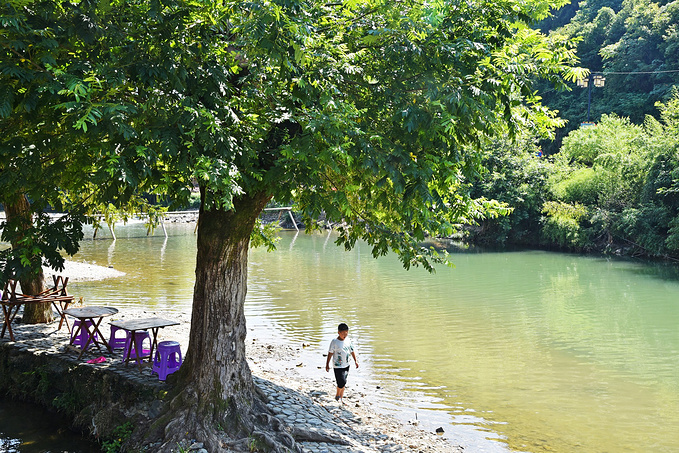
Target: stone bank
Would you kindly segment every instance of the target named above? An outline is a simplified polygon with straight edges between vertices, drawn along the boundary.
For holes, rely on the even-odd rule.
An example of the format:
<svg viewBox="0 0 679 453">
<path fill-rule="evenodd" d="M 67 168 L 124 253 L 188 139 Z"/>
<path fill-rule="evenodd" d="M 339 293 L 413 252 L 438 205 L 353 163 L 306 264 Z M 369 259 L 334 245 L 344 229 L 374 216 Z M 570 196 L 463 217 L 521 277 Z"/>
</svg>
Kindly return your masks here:
<svg viewBox="0 0 679 453">
<path fill-rule="evenodd" d="M 66 419 L 72 421 L 72 427 L 101 440 L 111 437 L 114 429 L 128 421 L 143 418 L 148 420 L 157 417 L 167 392 L 167 384 L 152 378 L 148 368 L 140 372 L 136 366 L 124 366 L 119 351 L 112 354 L 105 350 L 99 351 L 95 348 L 78 359 L 79 350 L 68 345 L 69 339 L 67 330 L 64 326 L 61 331 L 56 331 L 57 322 L 47 325 L 13 325 L 16 342 L 5 339 L 0 340 L 0 391 L 12 397 L 34 402 L 56 411 Z M 86 363 L 89 358 L 105 356 L 106 362 L 94 364 Z"/>
</svg>

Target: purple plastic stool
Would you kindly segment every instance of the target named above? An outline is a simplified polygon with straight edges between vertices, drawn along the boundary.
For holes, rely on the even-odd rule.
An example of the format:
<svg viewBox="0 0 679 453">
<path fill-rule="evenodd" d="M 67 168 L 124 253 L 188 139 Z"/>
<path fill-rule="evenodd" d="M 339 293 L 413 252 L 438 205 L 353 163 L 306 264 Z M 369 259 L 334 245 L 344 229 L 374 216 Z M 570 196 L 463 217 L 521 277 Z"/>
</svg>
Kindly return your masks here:
<svg viewBox="0 0 679 453">
<path fill-rule="evenodd" d="M 165 381 L 167 376 L 179 370 L 182 363 L 182 356 L 179 342 L 174 341 L 163 341 L 158 344 L 153 363 L 152 371 L 158 374 L 160 381 Z"/>
<path fill-rule="evenodd" d="M 81 325 L 81 320 L 78 319 L 74 321 L 73 326 L 71 332 L 71 344 L 75 346 L 79 346 L 83 348 L 87 342 L 89 338 L 89 330 L 93 325 L 92 321 L 87 320 L 85 328 L 84 326 L 78 333 L 78 329 Z M 93 339 L 96 341 L 98 340 L 98 335 L 96 332 Z M 94 343 L 91 340 L 86 349 Z"/>
<path fill-rule="evenodd" d="M 122 337 L 116 336 L 116 333 L 121 330 L 123 330 L 118 327 L 111 325 L 110 328 L 111 330 L 109 342 L 110 349 L 120 349 L 125 347 L 127 342 L 127 337 Z"/>
<path fill-rule="evenodd" d="M 135 358 L 137 362 L 146 357 L 150 357 L 150 351 L 151 343 L 150 334 L 146 330 L 142 331 L 136 331 L 134 334 L 136 347 L 131 349 L 132 336 L 130 331 L 128 332 L 126 337 L 123 355 L 123 360 L 126 361 L 130 358 Z M 148 349 L 144 348 L 144 342 L 148 340 Z M 127 356 L 129 351 L 129 357 Z"/>
</svg>

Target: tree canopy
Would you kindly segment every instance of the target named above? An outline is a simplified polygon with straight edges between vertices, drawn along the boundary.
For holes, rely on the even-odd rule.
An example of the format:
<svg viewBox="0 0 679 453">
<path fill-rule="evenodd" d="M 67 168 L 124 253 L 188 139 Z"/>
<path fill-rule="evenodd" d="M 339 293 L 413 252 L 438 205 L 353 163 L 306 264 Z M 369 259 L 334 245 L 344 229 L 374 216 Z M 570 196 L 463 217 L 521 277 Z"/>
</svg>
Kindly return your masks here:
<svg viewBox="0 0 679 453">
<path fill-rule="evenodd" d="M 3 93 L 0 97 L 3 134 L 3 177 L 8 187 L 21 188 L 40 212 L 48 206 L 74 212 L 82 205 L 124 203 L 147 193 L 160 193 L 179 203 L 185 201 L 194 180 L 208 188 L 206 202 L 229 208 L 233 195 L 263 190 L 280 200 L 296 199 L 309 220 L 323 211 L 330 218 L 345 221 L 354 228 L 343 232 L 347 245 L 364 235 L 381 255 L 391 245 L 404 252 L 404 264 L 417 259 L 404 238 L 422 239 L 425 233 L 442 234 L 461 218 L 481 215 L 487 207 L 472 202 L 461 188 L 475 174 L 478 161 L 464 147 L 491 132 L 500 118 L 514 128 L 520 123 L 551 119 L 537 104 L 529 85 L 536 74 L 556 83 L 574 57 L 563 41 L 552 41 L 521 24 L 550 7 L 548 2 L 534 2 L 511 9 L 485 2 L 400 3 L 362 2 L 329 5 L 311 2 L 274 3 L 150 2 L 86 2 L 70 3 L 19 1 L 7 3 L 3 17 Z M 48 254 L 49 244 L 43 243 L 40 252 Z M 379 231 L 400 233 L 378 236 Z"/>
<path fill-rule="evenodd" d="M 109 204 L 139 209 L 148 195 L 161 195 L 177 206 L 185 202 L 195 184 L 201 192 L 196 279 L 190 343 L 171 415 L 211 445 L 220 442 L 211 427 L 228 425 L 231 436 L 253 430 L 254 393 L 244 354 L 245 321 L 242 309 L 246 291 L 247 251 L 257 216 L 270 199 L 293 201 L 311 230 L 318 215 L 341 223 L 339 243 L 350 249 L 359 239 L 369 242 L 376 257 L 394 249 L 406 268 L 416 264 L 431 269 L 431 257 L 418 244 L 426 235 L 449 235 L 457 224 L 503 212 L 502 204 L 471 196 L 471 182 L 481 173 L 479 144 L 498 131 L 511 134 L 526 128 L 544 133 L 557 123 L 553 113 L 541 106 L 532 84 L 539 78 L 559 86 L 583 73 L 570 67 L 576 62 L 571 42 L 558 36 L 549 38 L 528 26 L 565 2 L 540 0 L 406 1 L 357 0 L 335 3 L 289 0 L 271 2 L 148 0 L 93 1 L 11 0 L 1 6 L 0 115 L 0 194 L 6 207 L 22 197 L 31 202 L 29 211 L 43 223 L 6 223 L 2 236 L 14 244 L 2 263 L 5 277 L 40 264 L 43 257 L 59 261 L 58 249 L 74 252 L 85 215 Z M 27 241 L 48 228 L 63 228 L 59 240 Z M 56 220 L 41 214 L 49 206 L 69 214 Z M 206 395 L 197 404 L 191 394 Z"/>
</svg>

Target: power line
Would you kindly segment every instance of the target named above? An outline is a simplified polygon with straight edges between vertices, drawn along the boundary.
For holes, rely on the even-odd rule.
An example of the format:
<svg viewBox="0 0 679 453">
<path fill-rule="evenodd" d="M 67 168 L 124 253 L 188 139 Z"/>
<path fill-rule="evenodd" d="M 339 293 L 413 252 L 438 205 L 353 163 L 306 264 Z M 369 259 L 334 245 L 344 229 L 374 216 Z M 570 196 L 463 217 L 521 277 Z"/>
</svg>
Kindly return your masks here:
<svg viewBox="0 0 679 453">
<path fill-rule="evenodd" d="M 592 72 L 592 74 L 599 74 L 606 75 L 613 74 L 618 75 L 641 74 L 648 74 L 671 73 L 678 73 L 679 69 L 675 70 L 669 70 L 647 71 L 635 71 L 631 72 L 605 71 L 600 71 Z"/>
</svg>

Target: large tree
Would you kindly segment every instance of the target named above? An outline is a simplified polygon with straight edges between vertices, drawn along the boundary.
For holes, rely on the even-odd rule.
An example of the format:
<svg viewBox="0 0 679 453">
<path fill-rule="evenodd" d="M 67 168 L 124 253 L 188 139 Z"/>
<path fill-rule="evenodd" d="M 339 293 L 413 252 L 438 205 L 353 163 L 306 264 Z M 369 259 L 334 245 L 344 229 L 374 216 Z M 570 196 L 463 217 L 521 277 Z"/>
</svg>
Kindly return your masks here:
<svg viewBox="0 0 679 453">
<path fill-rule="evenodd" d="M 247 254 L 260 212 L 269 200 L 294 201 L 311 230 L 318 215 L 341 224 L 338 243 L 350 249 L 359 239 L 369 242 L 376 257 L 394 249 L 406 268 L 420 264 L 429 270 L 438 257 L 418 245 L 427 236 L 449 235 L 457 225 L 503 210 L 499 203 L 470 197 L 470 182 L 481 173 L 476 145 L 497 130 L 512 132 L 521 127 L 541 129 L 553 122 L 553 115 L 541 107 L 530 85 L 537 76 L 560 85 L 575 57 L 568 42 L 549 39 L 526 26 L 563 1 L 380 1 L 317 2 L 313 0 L 239 1 L 92 1 L 14 0 L 2 6 L 2 58 L 0 76 L 10 96 L 0 97 L 2 144 L 0 185 L 10 178 L 31 200 L 35 214 L 50 203 L 70 212 L 71 238 L 77 239 L 80 223 L 92 205 L 129 203 L 144 194 L 159 193 L 181 205 L 196 182 L 201 190 L 196 278 L 189 346 L 168 412 L 165 449 L 174 445 L 173 435 L 189 435 L 204 440 L 210 449 L 219 449 L 228 438 L 244 437 L 255 431 L 260 407 L 245 358 L 245 321 L 243 309 L 247 285 Z M 25 181 L 7 176 L 16 167 L 30 175 L 51 168 L 56 175 Z M 31 136 L 44 128 L 48 118 L 59 126 L 55 140 Z M 24 250 L 18 241 L 7 254 L 5 271 L 17 272 L 12 266 Z M 31 84 L 31 77 L 46 77 L 45 90 Z M 23 138 L 5 146 L 15 129 Z M 36 105 L 21 101 L 35 90 Z M 39 109 L 45 114 L 34 118 L 25 112 Z M 279 441 L 291 445 L 290 439 L 281 433 Z M 41 253 L 53 252 L 48 241 Z"/>
</svg>

